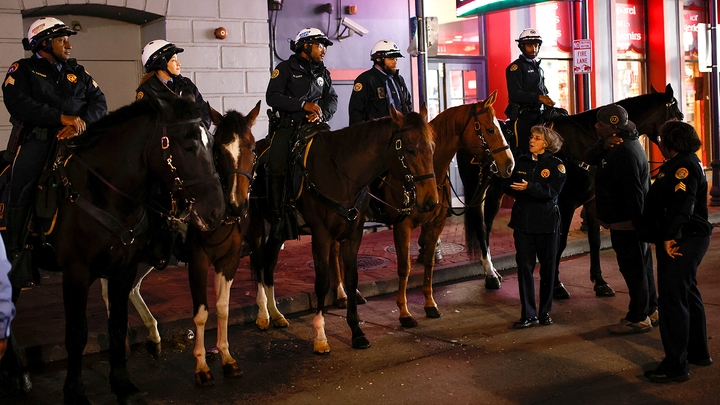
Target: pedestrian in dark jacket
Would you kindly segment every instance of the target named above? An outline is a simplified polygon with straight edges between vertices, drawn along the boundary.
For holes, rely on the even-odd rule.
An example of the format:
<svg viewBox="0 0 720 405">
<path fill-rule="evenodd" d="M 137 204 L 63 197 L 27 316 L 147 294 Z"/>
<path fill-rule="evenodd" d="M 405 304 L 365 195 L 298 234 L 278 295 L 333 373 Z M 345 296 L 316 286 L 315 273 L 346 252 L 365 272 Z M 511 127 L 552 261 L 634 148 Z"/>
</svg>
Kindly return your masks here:
<svg viewBox="0 0 720 405">
<path fill-rule="evenodd" d="M 616 255 L 619 269 L 627 284 L 630 300 L 628 312 L 618 323 L 607 328 L 610 333 L 623 335 L 650 331 L 658 319 L 657 302 L 652 257 L 649 244 L 640 240 L 638 234 L 645 196 L 650 185 L 648 162 L 644 151 L 638 140 L 639 136 L 634 123 L 628 119 L 628 115 L 625 109 L 618 105 L 612 104 L 600 109 L 597 114 L 597 122 L 595 126 L 600 139 L 586 153 L 586 163 L 597 166 L 595 178 L 598 221 L 604 227 L 610 229 L 611 242 Z"/>
<path fill-rule="evenodd" d="M 656 369 L 646 371 L 645 376 L 654 382 L 688 381 L 689 377 L 689 364 L 708 366 L 712 364 L 708 349 L 705 312 L 702 298 L 697 286 L 697 269 L 709 246 L 713 226 L 708 221 L 707 195 L 708 191 L 707 182 L 702 164 L 695 153 L 701 146 L 701 142 L 694 128 L 686 122 L 669 121 L 660 128 L 659 147 L 666 161 L 660 168 L 657 176 L 647 195 L 643 214 L 644 238 L 656 244 L 660 332 L 665 353 L 665 357 Z"/>
<path fill-rule="evenodd" d="M 515 199 L 509 225 L 514 231 L 519 292 L 522 308 L 520 321 L 514 323 L 513 328 L 527 328 L 538 324 L 551 325 L 553 322 L 549 314 L 552 307 L 555 265 L 560 225 L 560 219 L 557 198 L 565 182 L 565 168 L 562 161 L 552 154 L 562 147 L 562 139 L 554 130 L 541 126 L 534 126 L 531 131 L 532 135 L 529 141 L 529 154 L 520 156 L 517 160 L 509 192 Z M 536 309 L 533 273 L 537 257 L 540 263 L 540 315 Z"/>
<path fill-rule="evenodd" d="M 147 74 L 142 78 L 139 86 L 136 90 L 136 100 L 140 100 L 149 96 L 168 101 L 188 94 L 193 96 L 196 104 L 201 112 L 203 122 L 208 129 L 212 123 L 211 116 L 212 107 L 204 99 L 194 83 L 188 78 L 180 75 L 181 65 L 176 54 L 182 53 L 184 49 L 164 40 L 155 40 L 150 42 L 143 48 L 142 61 Z"/>
<path fill-rule="evenodd" d="M 36 196 L 37 185 L 48 159 L 54 152 L 58 139 L 67 139 L 82 134 L 88 125 L 106 115 L 107 107 L 105 97 L 95 81 L 76 60 L 70 58 L 71 47 L 69 37 L 77 33 L 60 20 L 50 17 L 43 17 L 32 23 L 23 44 L 25 49 L 34 53 L 31 57 L 15 61 L 10 67 L 3 83 L 3 97 L 6 108 L 10 112 L 14 135 L 21 146 L 18 150 L 13 163 L 7 214 L 7 244 L 8 258 L 14 264 L 10 279 L 14 286 L 25 287 L 39 281 L 39 273 L 33 273 L 27 260 L 17 260 L 20 255 L 29 218 Z"/>
</svg>

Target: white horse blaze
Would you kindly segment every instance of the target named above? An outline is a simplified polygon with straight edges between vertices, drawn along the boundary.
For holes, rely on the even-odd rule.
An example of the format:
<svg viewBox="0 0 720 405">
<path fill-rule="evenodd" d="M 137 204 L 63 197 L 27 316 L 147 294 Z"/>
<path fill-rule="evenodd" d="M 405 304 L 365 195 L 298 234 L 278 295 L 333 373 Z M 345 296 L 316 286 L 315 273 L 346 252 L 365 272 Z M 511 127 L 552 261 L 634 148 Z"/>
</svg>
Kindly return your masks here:
<svg viewBox="0 0 720 405">
<path fill-rule="evenodd" d="M 196 372 L 206 372 L 210 370 L 206 362 L 206 354 L 204 340 L 204 335 L 205 327 L 208 317 L 208 312 L 205 305 L 201 305 L 196 316 L 193 318 L 196 325 L 195 346 L 193 352 L 197 362 Z"/>
<path fill-rule="evenodd" d="M 205 147 L 205 148 L 209 149 L 210 145 L 210 139 L 207 131 L 204 126 L 205 125 L 200 125 L 201 137 L 203 143 Z"/>
<path fill-rule="evenodd" d="M 222 358 L 222 364 L 232 363 L 234 360 L 230 354 L 229 349 L 229 345 L 227 337 L 229 310 L 229 302 L 230 290 L 234 279 L 227 280 L 222 273 L 216 273 L 215 285 L 217 300 L 216 305 L 218 325 L 217 334 L 217 347 L 221 354 Z"/>
<path fill-rule="evenodd" d="M 239 134 L 234 134 L 233 133 L 234 137 L 233 141 L 227 144 L 223 145 L 223 147 L 228 153 L 232 160 L 232 164 L 234 169 L 238 169 L 239 164 L 240 148 L 241 144 Z M 233 180 L 231 190 L 229 190 L 230 199 L 232 203 L 237 205 L 238 203 L 236 196 L 238 184 L 236 176 L 233 176 Z"/>
</svg>

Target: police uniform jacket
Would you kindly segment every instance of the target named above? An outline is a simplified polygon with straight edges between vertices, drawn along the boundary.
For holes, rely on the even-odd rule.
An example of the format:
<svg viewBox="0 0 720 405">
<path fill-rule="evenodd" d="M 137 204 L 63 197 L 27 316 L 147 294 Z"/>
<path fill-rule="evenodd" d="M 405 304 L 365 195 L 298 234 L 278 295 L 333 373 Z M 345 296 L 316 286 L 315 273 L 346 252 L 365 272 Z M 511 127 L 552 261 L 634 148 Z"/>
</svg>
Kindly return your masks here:
<svg viewBox="0 0 720 405">
<path fill-rule="evenodd" d="M 315 64 L 298 55 L 294 54 L 286 61 L 280 63 L 273 72 L 266 93 L 266 102 L 275 111 L 290 114 L 290 118 L 296 122 L 303 121 L 307 113 L 303 108 L 305 102 L 312 102 L 318 104 L 322 110 L 324 120 L 329 121 L 337 110 L 337 95 L 332 85 L 330 74 L 322 62 Z"/>
<path fill-rule="evenodd" d="M 660 167 L 659 172 L 646 197 L 642 219 L 643 223 L 642 235 L 644 240 L 655 243 L 659 243 L 669 240 L 680 240 L 685 237 L 695 236 L 706 237 L 711 235 L 713 226 L 708 222 L 707 196 L 708 192 L 706 178 L 700 161 L 693 152 L 682 152 L 668 160 Z"/>
<path fill-rule="evenodd" d="M 597 218 L 605 224 L 610 224 L 631 221 L 634 227 L 638 229 L 646 194 L 650 185 L 649 169 L 646 155 L 638 140 L 638 132 L 634 130 L 629 132 L 621 131 L 615 134 L 624 141 L 606 150 L 604 148 L 604 140 L 600 140 L 587 151 L 586 163 L 597 166 L 595 177 L 597 206 Z"/>
<path fill-rule="evenodd" d="M 507 117 L 512 117 L 513 104 L 517 104 L 520 111 L 523 112 L 527 111 L 539 113 L 542 105 L 538 97 L 542 95 L 547 96 L 548 92 L 544 82 L 544 76 L 539 60 L 529 60 L 522 55 L 506 68 L 506 77 L 508 92 L 509 104 L 505 111 Z"/>
<path fill-rule="evenodd" d="M 389 112 L 390 100 L 391 94 L 387 94 L 388 88 L 391 92 L 396 90 L 390 82 L 390 76 L 386 74 L 374 65 L 373 67 L 359 75 L 355 81 L 349 104 L 349 123 L 350 125 L 388 116 Z M 408 90 L 405 82 L 402 76 L 397 71 L 391 76 L 397 87 L 397 97 L 400 103 L 396 108 L 402 113 L 405 114 L 412 111 L 412 98 Z"/>
<path fill-rule="evenodd" d="M 158 77 L 156 73 L 140 84 L 136 91 L 136 100 L 141 100 L 149 95 L 166 101 L 170 101 L 185 94 L 193 94 L 196 104 L 201 111 L 203 121 L 208 129 L 211 124 L 209 103 L 205 101 L 195 85 L 190 79 L 180 75 L 175 76 L 170 84 L 173 88 L 172 89 Z"/>
<path fill-rule="evenodd" d="M 12 117 L 22 122 L 27 132 L 35 128 L 49 128 L 49 136 L 53 136 L 62 128 L 61 115 L 78 116 L 88 124 L 96 121 L 107 113 L 106 98 L 95 81 L 74 58 L 62 63 L 59 72 L 56 66 L 46 59 L 36 55 L 19 60 L 10 66 L 3 85 L 4 102 Z"/>
<path fill-rule="evenodd" d="M 509 181 L 504 184 L 508 189 L 510 182 L 519 182 L 523 179 L 529 183 L 526 190 L 519 191 L 510 189 L 509 193 L 515 198 L 509 227 L 516 230 L 531 234 L 554 233 L 558 228 L 560 218 L 556 200 L 566 180 L 565 169 L 562 161 L 551 153 L 547 151 L 534 160 L 528 155 L 522 155 L 517 159 L 515 169 Z"/>
</svg>

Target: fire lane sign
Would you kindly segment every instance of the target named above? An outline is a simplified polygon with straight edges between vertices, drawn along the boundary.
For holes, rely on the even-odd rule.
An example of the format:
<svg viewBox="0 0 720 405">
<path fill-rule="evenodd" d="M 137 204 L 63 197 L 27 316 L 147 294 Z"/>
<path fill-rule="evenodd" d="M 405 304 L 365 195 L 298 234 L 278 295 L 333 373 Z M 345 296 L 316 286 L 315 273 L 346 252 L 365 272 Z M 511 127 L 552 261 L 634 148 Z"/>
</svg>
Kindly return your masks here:
<svg viewBox="0 0 720 405">
<path fill-rule="evenodd" d="M 573 40 L 573 74 L 584 74 L 592 72 L 592 40 L 588 39 L 581 39 L 577 40 Z"/>
</svg>

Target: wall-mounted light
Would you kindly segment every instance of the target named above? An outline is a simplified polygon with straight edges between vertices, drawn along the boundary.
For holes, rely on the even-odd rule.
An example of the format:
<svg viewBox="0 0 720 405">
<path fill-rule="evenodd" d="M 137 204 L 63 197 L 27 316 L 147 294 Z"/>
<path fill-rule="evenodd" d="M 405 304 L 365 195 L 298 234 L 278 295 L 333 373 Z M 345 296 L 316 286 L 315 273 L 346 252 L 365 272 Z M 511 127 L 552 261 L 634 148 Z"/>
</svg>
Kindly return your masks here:
<svg viewBox="0 0 720 405">
<path fill-rule="evenodd" d="M 227 30 L 223 27 L 218 27 L 215 31 L 214 33 L 215 37 L 222 40 L 226 38 L 227 38 L 228 34 Z"/>
<path fill-rule="evenodd" d="M 82 29 L 82 28 L 81 24 L 77 21 L 72 21 L 71 24 L 72 29 L 76 31 L 81 31 Z"/>
</svg>

